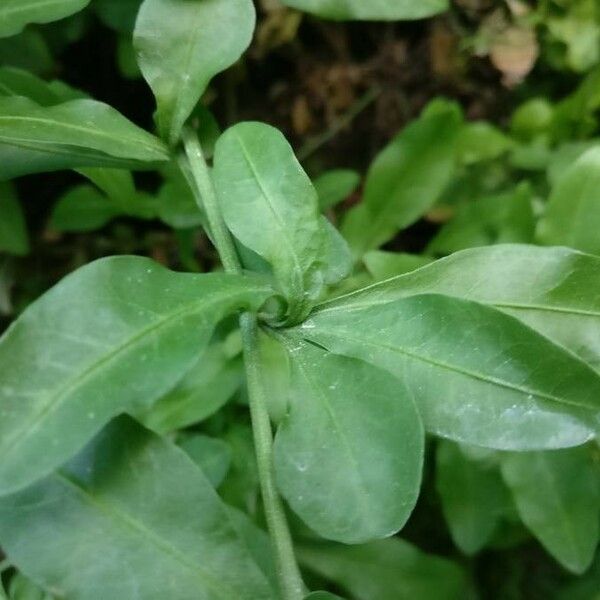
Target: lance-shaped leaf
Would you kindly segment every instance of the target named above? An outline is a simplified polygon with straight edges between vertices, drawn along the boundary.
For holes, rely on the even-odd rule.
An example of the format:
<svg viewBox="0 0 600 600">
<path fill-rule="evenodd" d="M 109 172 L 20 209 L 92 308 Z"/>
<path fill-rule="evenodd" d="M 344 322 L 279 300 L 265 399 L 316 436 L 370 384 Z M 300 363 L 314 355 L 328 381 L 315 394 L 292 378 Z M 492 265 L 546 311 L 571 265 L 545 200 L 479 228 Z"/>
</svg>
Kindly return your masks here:
<svg viewBox="0 0 600 600">
<path fill-rule="evenodd" d="M 584 362 L 514 318 L 488 306 L 447 296 L 420 295 L 376 305 L 342 310 L 322 308 L 296 330 L 306 338 L 321 345 L 331 351 L 359 358 L 389 370 L 410 387 L 416 398 L 427 430 L 434 434 L 461 442 L 499 449 L 534 449 L 567 447 L 583 443 L 591 437 L 600 406 L 600 375 Z"/>
<path fill-rule="evenodd" d="M 6 252 L 10 254 L 21 255 L 27 254 L 29 250 L 29 240 L 25 220 L 21 206 L 17 198 L 15 191 L 9 182 L 0 182 L 0 252 Z"/>
<path fill-rule="evenodd" d="M 0 495 L 16 490 L 53 470 L 73 454 L 115 414 L 151 403 L 172 387 L 195 361 L 219 319 L 240 308 L 258 307 L 271 294 L 265 284 L 254 279 L 217 274 L 199 275 L 173 273 L 143 257 L 116 257 L 96 261 L 71 274 L 27 309 L 0 340 Z"/>
<path fill-rule="evenodd" d="M 0 500 L 0 542 L 14 564 L 35 581 L 61 598 L 88 600 L 124 599 L 223 600 L 239 599 L 264 600 L 275 598 L 268 582 L 252 558 L 228 511 L 198 467 L 177 447 L 151 434 L 129 418 L 122 417 L 109 425 L 78 455 L 59 471 L 24 491 Z"/>
<path fill-rule="evenodd" d="M 523 521 L 550 553 L 566 568 L 576 573 L 583 573 L 591 564 L 598 544 L 599 534 L 600 473 L 597 465 L 592 462 L 589 448 L 583 447 L 559 451 L 509 454 L 502 459 L 502 473 L 513 494 L 518 511 Z"/>
<path fill-rule="evenodd" d="M 0 97 L 0 180 L 31 173 L 91 166 L 133 168 L 168 160 L 169 156 L 166 148 L 158 139 L 136 126 L 111 107 L 92 100 L 75 100 L 49 107 L 41 107 L 27 98 L 17 97 Z"/>
<path fill-rule="evenodd" d="M 90 0 L 2 0 L 0 7 L 0 37 L 7 37 L 20 33 L 26 25 L 33 23 L 43 24 L 64 18 L 81 10 L 89 4 Z"/>
<path fill-rule="evenodd" d="M 410 393 L 390 374 L 361 361 L 325 352 L 310 344 L 289 340 L 288 345 L 292 370 L 290 382 L 290 413 L 279 427 L 275 442 L 275 468 L 278 487 L 296 513 L 322 537 L 346 543 L 359 543 L 389 536 L 401 529 L 415 506 L 420 487 L 423 456 L 424 436 L 420 418 Z"/>
<path fill-rule="evenodd" d="M 538 237 L 541 242 L 548 245 L 563 245 L 594 254 L 600 254 L 600 240 L 598 234 L 600 227 L 600 199 L 598 195 L 598 188 L 600 184 L 600 148 L 596 147 L 584 153 L 564 174 L 553 189 L 545 213 L 538 226 Z"/>
<path fill-rule="evenodd" d="M 357 546 L 346 546 L 338 544 L 319 544 L 303 545 L 298 548 L 298 555 L 302 565 L 329 580 L 333 581 L 357 600 L 452 600 L 469 597 L 467 579 L 458 565 L 446 559 L 424 553 L 398 537 L 388 539 Z"/>
<path fill-rule="evenodd" d="M 325 242 L 325 231 L 319 213 L 317 193 L 295 157 L 292 149 L 281 133 L 273 127 L 259 123 L 249 122 L 239 124 L 226 131 L 216 145 L 214 161 L 214 179 L 226 224 L 240 242 L 270 263 L 277 279 L 296 312 L 292 319 L 302 318 L 310 307 L 310 301 L 319 291 L 324 276 L 319 270 L 321 255 Z"/>
<path fill-rule="evenodd" d="M 300 10 L 312 13 L 323 18 L 338 20 L 411 20 L 425 18 L 442 12 L 448 9 L 448 0 L 324 0 L 283 0 L 284 4 Z"/>
<path fill-rule="evenodd" d="M 159 128 L 163 137 L 173 144 L 178 140 L 182 128 L 213 76 L 235 63 L 250 43 L 255 23 L 255 12 L 252 0 L 145 0 L 140 8 L 134 32 L 134 42 L 138 55 L 138 61 L 144 77 L 152 89 L 157 101 Z"/>
<path fill-rule="evenodd" d="M 367 175 L 362 202 L 348 213 L 341 230 L 348 241 L 356 257 L 378 247 L 393 237 L 396 232 L 414 222 L 433 205 L 449 182 L 455 165 L 455 148 L 461 122 L 460 112 L 453 104 L 429 111 L 405 129 L 376 157 Z"/>
<path fill-rule="evenodd" d="M 497 466 L 467 458 L 458 445 L 447 441 L 440 441 L 437 448 L 436 459 L 436 487 L 441 499 L 443 513 L 455 543 L 465 554 L 475 554 L 485 546 L 495 532 L 499 522 L 509 504 L 508 493 L 503 483 Z"/>
<path fill-rule="evenodd" d="M 462 251 L 409 274 L 393 278 L 338 298 L 321 306 L 334 310 L 363 306 L 374 306 L 404 297 L 426 293 L 437 293 L 464 298 L 491 305 L 518 318 L 545 335 L 567 347 L 600 370 L 600 298 L 596 292 L 600 287 L 600 258 L 563 248 L 543 248 L 525 245 L 500 245 Z"/>
</svg>

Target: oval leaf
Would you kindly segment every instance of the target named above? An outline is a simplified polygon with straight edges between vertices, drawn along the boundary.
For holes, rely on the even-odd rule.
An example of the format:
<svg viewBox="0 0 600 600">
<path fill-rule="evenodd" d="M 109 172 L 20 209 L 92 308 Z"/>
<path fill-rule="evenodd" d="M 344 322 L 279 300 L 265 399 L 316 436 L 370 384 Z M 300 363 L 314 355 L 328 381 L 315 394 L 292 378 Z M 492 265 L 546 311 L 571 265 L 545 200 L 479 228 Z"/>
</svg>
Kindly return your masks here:
<svg viewBox="0 0 600 600">
<path fill-rule="evenodd" d="M 250 43 L 255 23 L 255 12 L 252 0 L 145 0 L 140 8 L 134 32 L 134 43 L 138 56 L 138 61 L 144 77 L 152 89 L 157 101 L 159 130 L 164 138 L 175 144 L 179 138 L 181 130 L 213 76 L 231 66 L 241 55 Z"/>
<path fill-rule="evenodd" d="M 15 35 L 22 31 L 25 26 L 31 23 L 43 24 L 64 18 L 81 10 L 89 4 L 90 0 L 46 0 L 42 2 L 38 0 L 2 0 L 0 7 L 0 38 Z"/>
<path fill-rule="evenodd" d="M 319 292 L 323 276 L 318 270 L 321 253 L 325 243 L 324 227 L 320 219 L 317 194 L 309 179 L 295 157 L 292 148 L 278 130 L 265 124 L 248 122 L 239 124 L 226 131 L 216 145 L 214 163 L 214 180 L 225 220 L 233 235 L 243 244 L 269 262 L 281 287 L 294 306 L 296 320 L 302 318 L 310 307 L 309 300 Z"/>
<path fill-rule="evenodd" d="M 292 371 L 290 386 L 290 414 L 279 427 L 275 441 L 275 467 L 278 486 L 293 509 L 310 527 L 323 537 L 346 543 L 359 543 L 392 535 L 401 529 L 412 512 L 419 492 L 423 458 L 424 436 L 419 415 L 409 392 L 391 375 L 364 362 L 329 353 L 303 342 L 289 342 Z"/>
<path fill-rule="evenodd" d="M 228 511 L 202 473 L 180 449 L 146 431 L 129 418 L 121 418 L 112 423 L 74 459 L 54 475 L 24 491 L 0 500 L 0 540 L 12 563 L 37 582 L 60 597 L 84 600 L 129 599 L 133 598 L 187 600 L 274 599 L 274 593 L 251 556 Z"/>
<path fill-rule="evenodd" d="M 285 5 L 304 11 L 312 13 L 323 18 L 338 20 L 409 20 L 425 18 L 439 13 L 448 9 L 448 0 L 324 0 L 282 0 Z"/>
<path fill-rule="evenodd" d="M 583 447 L 560 451 L 510 454 L 504 457 L 501 464 L 503 476 L 510 487 L 519 513 L 525 524 L 553 556 L 568 569 L 580 575 L 591 565 L 597 546 L 599 534 L 599 521 L 598 508 L 600 501 L 599 491 L 600 475 L 597 465 L 592 462 L 589 448 Z"/>
<path fill-rule="evenodd" d="M 489 307 L 461 299 L 437 295 L 422 295 L 362 308 L 357 305 L 351 309 L 322 308 L 297 329 L 304 337 L 332 351 L 362 359 L 389 370 L 409 386 L 416 398 L 427 429 L 432 433 L 464 443 L 500 449 L 527 449 L 558 448 L 582 444 L 593 436 L 593 429 L 600 404 L 600 375 L 576 357 L 513 318 Z"/>
<path fill-rule="evenodd" d="M 143 257 L 114 257 L 94 262 L 71 274 L 27 309 L 0 340 L 0 494 L 5 494 L 28 484 L 62 464 L 114 415 L 152 402 L 173 386 L 192 365 L 221 318 L 238 309 L 259 306 L 271 293 L 261 281 L 219 274 L 199 275 L 174 273 Z"/>
<path fill-rule="evenodd" d="M 170 159 L 167 150 L 158 139 L 136 126 L 111 107 L 92 100 L 75 100 L 49 107 L 41 107 L 28 99 L 20 97 L 0 97 L 0 180 L 13 178 L 24 174 L 89 166 L 124 167 L 139 168 L 148 163 L 162 162 Z"/>
</svg>

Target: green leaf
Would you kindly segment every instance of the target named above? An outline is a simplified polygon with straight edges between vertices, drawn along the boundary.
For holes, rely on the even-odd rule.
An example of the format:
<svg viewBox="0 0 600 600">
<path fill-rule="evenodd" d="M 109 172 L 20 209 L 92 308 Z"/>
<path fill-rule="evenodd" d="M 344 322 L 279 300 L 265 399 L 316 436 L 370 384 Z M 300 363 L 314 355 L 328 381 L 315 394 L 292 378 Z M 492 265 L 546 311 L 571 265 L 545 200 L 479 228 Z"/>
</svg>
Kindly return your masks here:
<svg viewBox="0 0 600 600">
<path fill-rule="evenodd" d="M 471 555 L 480 551 L 491 539 L 508 504 L 507 493 L 497 467 L 467 458 L 458 445 L 447 441 L 440 441 L 437 448 L 436 459 L 436 487 L 442 502 L 442 509 L 453 539 L 457 546 L 465 553 Z"/>
<path fill-rule="evenodd" d="M 172 227 L 178 229 L 196 227 L 204 223 L 205 219 L 194 198 L 191 188 L 187 183 L 183 175 L 178 171 L 169 171 L 166 181 L 161 187 L 158 193 L 158 212 L 160 219 Z"/>
<path fill-rule="evenodd" d="M 152 89 L 157 101 L 159 128 L 163 137 L 174 145 L 178 140 L 183 126 L 213 77 L 236 62 L 251 41 L 255 23 L 255 11 L 251 0 L 144 0 L 139 12 L 135 27 L 134 42 L 138 55 L 138 61 L 144 77 Z"/>
<path fill-rule="evenodd" d="M 466 576 L 457 565 L 449 560 L 426 554 L 401 539 L 395 537 L 358 546 L 345 546 L 327 543 L 299 546 L 298 555 L 301 562 L 308 569 L 337 584 L 356 600 L 456 600 L 460 598 L 468 598 Z"/>
<path fill-rule="evenodd" d="M 363 257 L 363 261 L 367 269 L 376 281 L 381 281 L 410 272 L 431 263 L 434 259 L 424 256 L 402 253 L 398 253 L 374 250 L 366 253 Z"/>
<path fill-rule="evenodd" d="M 448 0 L 420 0 L 416 2 L 412 0 L 361 0 L 282 0 L 285 5 L 307 12 L 313 13 L 319 17 L 336 20 L 409 20 L 425 18 L 443 12 L 448 9 Z"/>
<path fill-rule="evenodd" d="M 148 432 L 127 417 L 109 424 L 80 454 L 55 474 L 24 491 L 0 500 L 0 540 L 9 557 L 24 573 L 61 597 L 94 600 L 137 598 L 167 598 L 175 600 L 230 600 L 234 598 L 254 600 L 275 598 L 268 583 L 251 557 L 228 512 L 203 474 L 180 449 Z"/>
<path fill-rule="evenodd" d="M 466 165 L 471 165 L 479 162 L 492 160 L 497 158 L 508 151 L 513 145 L 512 140 L 496 127 L 485 121 L 476 121 L 464 125 L 458 137 L 457 144 L 457 153 L 460 163 Z"/>
<path fill-rule="evenodd" d="M 469 202 L 461 206 L 454 217 L 444 225 L 427 246 L 427 254 L 447 254 L 472 247 L 503 243 L 529 243 L 533 241 L 535 229 L 535 221 L 533 211 L 533 193 L 528 183 L 521 183 L 512 190 L 479 199 L 474 202 Z"/>
<path fill-rule="evenodd" d="M 600 147 L 595 147 L 586 152 L 566 171 L 552 191 L 546 211 L 538 226 L 538 239 L 544 245 L 563 245 L 594 254 L 600 254 L 600 237 L 597 233 L 600 229 L 600 199 L 598 195 L 598 186 L 600 186 Z"/>
<path fill-rule="evenodd" d="M 169 155 L 162 143 L 150 134 L 137 127 L 109 106 L 92 100 L 76 100 L 50 107 L 41 107 L 28 99 L 19 97 L 0 97 L 0 180 L 31 173 L 89 166 L 138 168 L 145 165 L 168 160 Z"/>
<path fill-rule="evenodd" d="M 215 488 L 219 486 L 227 474 L 231 463 L 231 450 L 227 443 L 220 439 L 214 438 L 199 434 L 191 434 L 178 443 L 179 445 L 201 469 L 204 474 L 210 482 Z"/>
<path fill-rule="evenodd" d="M 194 363 L 203 347 L 208 342 L 214 327 L 225 315 L 242 308 L 258 307 L 272 293 L 262 281 L 246 277 L 234 277 L 221 274 L 199 275 L 174 273 L 148 259 L 136 257 L 113 257 L 94 262 L 73 273 L 30 306 L 0 339 L 0 448 L 3 459 L 0 465 L 0 495 L 15 491 L 51 471 L 67 459 L 112 417 L 121 412 L 149 405 L 172 387 Z"/>
<path fill-rule="evenodd" d="M 56 67 L 47 42 L 38 29 L 28 28 L 21 33 L 15 36 L 8 38 L 0 38 L 0 63 L 4 65 L 8 65 L 19 68 L 29 70 L 39 75 L 46 75 L 52 72 Z"/>
<path fill-rule="evenodd" d="M 299 334 L 331 351 L 361 359 L 388 370 L 400 378 L 413 393 L 428 431 L 439 436 L 470 444 L 493 448 L 522 450 L 564 447 L 581 444 L 592 437 L 600 402 L 600 375 L 585 363 L 512 317 L 482 304 L 442 295 L 419 295 L 380 304 L 346 307 L 324 305 L 296 330 Z"/>
<path fill-rule="evenodd" d="M 27 254 L 29 250 L 29 240 L 24 216 L 20 205 L 13 187 L 8 182 L 0 182 L 0 252 L 6 252 L 10 254 L 21 255 Z"/>
<path fill-rule="evenodd" d="M 439 198 L 454 172 L 456 156 L 455 147 L 461 124 L 460 110 L 453 103 L 428 112 L 405 128 L 376 158 L 370 167 L 365 184 L 362 202 L 348 213 L 342 227 L 342 233 L 349 243 L 356 257 L 362 256 L 366 251 L 374 249 L 391 239 L 397 231 L 413 223 L 427 211 Z"/>
<path fill-rule="evenodd" d="M 93 6 L 100 19 L 105 25 L 122 34 L 128 34 L 130 38 L 134 28 L 135 22 L 142 0 L 95 0 Z"/>
<path fill-rule="evenodd" d="M 212 344 L 202 352 L 194 365 L 176 386 L 140 416 L 142 421 L 147 427 L 159 433 L 167 433 L 203 421 L 215 413 L 230 400 L 242 383 L 242 363 L 240 357 L 233 359 L 227 355 L 222 345 Z"/>
<path fill-rule="evenodd" d="M 542 248 L 524 245 L 500 245 L 491 247 L 466 250 L 440 260 L 415 272 L 388 280 L 328 302 L 322 306 L 343 310 L 361 306 L 374 306 L 412 295 L 427 293 L 436 293 L 464 298 L 491 305 L 523 321 L 546 336 L 566 347 L 600 370 L 600 299 L 597 292 L 600 288 L 600 258 L 563 248 Z"/>
<path fill-rule="evenodd" d="M 315 179 L 313 183 L 319 199 L 319 207 L 322 212 L 329 210 L 339 203 L 347 198 L 356 190 L 360 183 L 360 174 L 355 171 L 348 169 L 338 169 L 325 172 Z"/>
<path fill-rule="evenodd" d="M 278 487 L 292 508 L 309 527 L 325 538 L 347 543 L 360 543 L 392 535 L 403 527 L 416 503 L 420 487 L 423 456 L 424 436 L 420 419 L 410 393 L 391 375 L 364 362 L 328 353 L 309 344 L 290 340 L 287 344 L 292 370 L 289 393 L 290 399 L 290 412 L 277 431 L 274 449 L 275 470 Z"/>
<path fill-rule="evenodd" d="M 27 24 L 34 23 L 43 24 L 58 20 L 71 15 L 81 10 L 89 4 L 90 0 L 46 0 L 42 2 L 38 0 L 2 0 L 0 7 L 0 37 L 7 37 L 20 33 Z"/>
<path fill-rule="evenodd" d="M 10 600 L 53 600 L 53 597 L 49 594 L 47 594 L 33 582 L 20 573 L 18 573 L 11 578 L 9 588 L 9 596 Z M 0 598 L 5 598 L 1 595 L 2 590 L 0 586 Z"/>
<path fill-rule="evenodd" d="M 27 71 L 21 69 L 5 66 L 7 67 L 0 67 L 0 96 L 24 96 L 43 106 L 51 106 L 55 104 L 75 98 L 60 98 L 57 93 L 53 88 L 52 84 Z"/>
<path fill-rule="evenodd" d="M 295 157 L 291 147 L 279 131 L 265 124 L 249 122 L 239 124 L 226 131 L 217 143 L 214 160 L 214 180 L 225 220 L 233 235 L 245 246 L 269 262 L 282 289 L 292 304 L 289 319 L 298 321 L 304 317 L 310 308 L 310 300 L 319 293 L 324 277 L 319 270 L 325 238 L 323 226 L 319 213 L 316 191 Z"/>
<path fill-rule="evenodd" d="M 559 451 L 509 454 L 502 459 L 502 473 L 512 492 L 522 520 L 548 551 L 566 568 L 580 575 L 589 567 L 593 559 L 599 538 L 600 471 L 592 461 L 589 447 L 582 447 Z"/>
<path fill-rule="evenodd" d="M 304 600 L 343 600 L 341 597 L 336 595 L 329 592 L 320 591 L 316 591 L 311 593 L 304 597 Z"/>
<path fill-rule="evenodd" d="M 80 185 L 71 189 L 60 198 L 54 208 L 50 223 L 53 228 L 59 231 L 87 231 L 100 228 L 120 213 L 119 209 L 95 188 L 89 185 Z"/>
<path fill-rule="evenodd" d="M 322 251 L 322 274 L 324 281 L 327 285 L 335 285 L 347 277 L 352 272 L 353 264 L 351 251 L 347 243 L 336 228 L 324 215 L 321 219 L 321 227 L 325 237 L 324 244 Z"/>
</svg>

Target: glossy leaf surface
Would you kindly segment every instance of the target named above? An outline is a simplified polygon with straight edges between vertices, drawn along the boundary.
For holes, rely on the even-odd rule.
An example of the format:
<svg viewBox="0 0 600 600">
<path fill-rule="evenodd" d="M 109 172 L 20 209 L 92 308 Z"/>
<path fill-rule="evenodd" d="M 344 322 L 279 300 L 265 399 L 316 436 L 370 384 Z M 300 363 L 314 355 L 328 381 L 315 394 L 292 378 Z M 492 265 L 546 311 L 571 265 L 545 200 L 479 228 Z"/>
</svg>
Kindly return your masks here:
<svg viewBox="0 0 600 600">
<path fill-rule="evenodd" d="M 105 600 L 109 598 L 128 598 L 190 600 L 270 599 L 274 596 L 266 580 L 252 559 L 228 512 L 203 474 L 180 449 L 146 431 L 130 419 L 122 418 L 110 424 L 81 453 L 55 474 L 20 493 L 0 499 L 0 541 L 13 562 L 32 578 L 61 597 L 85 600 Z"/>
<path fill-rule="evenodd" d="M 173 144 L 177 142 L 182 128 L 213 76 L 231 66 L 248 46 L 254 29 L 255 15 L 252 0 L 145 0 L 139 11 L 134 33 L 134 42 L 141 71 L 154 93 L 157 102 L 159 128 L 163 137 Z"/>
<path fill-rule="evenodd" d="M 312 13 L 320 17 L 337 20 L 408 20 L 425 18 L 447 10 L 448 6 L 448 0 L 420 0 L 416 2 L 412 0 L 361 0 L 283 0 L 284 4 L 297 9 Z"/>
<path fill-rule="evenodd" d="M 389 536 L 401 529 L 414 507 L 419 492 L 423 457 L 424 436 L 419 416 L 410 393 L 391 375 L 364 362 L 328 353 L 310 344 L 291 341 L 288 346 L 292 371 L 290 383 L 290 413 L 279 427 L 275 442 L 275 468 L 278 487 L 293 509 L 312 529 L 325 538 L 347 543 L 359 543 Z"/>
<path fill-rule="evenodd" d="M 133 124 L 111 107 L 92 100 L 76 100 L 49 107 L 41 107 L 28 99 L 19 97 L 0 97 L 0 180 L 36 172 L 60 170 L 87 166 L 126 167 L 132 168 L 164 161 L 169 158 L 166 149 L 158 139 Z"/>
<path fill-rule="evenodd" d="M 0 37 L 12 36 L 21 32 L 26 25 L 33 23 L 42 24 L 61 19 L 77 12 L 89 4 L 90 0 L 2 0 L 0 7 Z"/>
<path fill-rule="evenodd" d="M 502 461 L 502 473 L 511 490 L 520 515 L 526 525 L 553 556 L 567 568 L 576 573 L 583 573 L 591 563 L 598 543 L 599 533 L 600 472 L 597 465 L 592 462 L 589 447 L 580 447 L 561 451 L 526 453 L 514 453 L 504 457 Z"/>
<path fill-rule="evenodd" d="M 358 546 L 345 546 L 337 544 L 319 544 L 299 546 L 298 552 L 301 563 L 310 570 L 336 583 L 352 597 L 358 600 L 454 600 L 467 597 L 467 588 L 466 577 L 459 567 L 451 561 L 424 553 L 405 541 L 396 537 Z"/>
<path fill-rule="evenodd" d="M 193 364 L 220 318 L 239 309 L 259 305 L 271 294 L 263 282 L 219 274 L 199 275 L 173 273 L 145 258 L 115 257 L 96 261 L 71 274 L 29 307 L 13 324 L 0 340 L 0 448 L 3 458 L 0 467 L 0 495 L 29 484 L 57 467 L 75 452 L 115 414 L 150 404 L 173 386 Z"/>
<path fill-rule="evenodd" d="M 355 255 L 359 257 L 367 251 L 378 247 L 393 237 L 397 231 L 406 227 L 415 221 L 434 204 L 450 180 L 455 164 L 455 148 L 461 122 L 460 112 L 451 104 L 425 114 L 407 127 L 376 157 L 368 172 L 361 203 L 348 213 L 341 230 L 348 241 Z"/>
<path fill-rule="evenodd" d="M 501 245 L 493 247 L 472 249 L 460 252 L 407 275 L 391 279 L 336 299 L 324 305 L 342 309 L 346 307 L 375 306 L 400 298 L 423 293 L 437 293 L 464 298 L 491 305 L 515 317 L 576 353 L 596 368 L 600 368 L 600 299 L 596 291 L 600 285 L 600 258 L 563 248 L 544 248 L 522 245 Z"/>
<path fill-rule="evenodd" d="M 600 403 L 600 375 L 574 356 L 510 316 L 481 304 L 441 295 L 420 295 L 372 306 L 345 308 L 326 306 L 314 314 L 297 330 L 306 338 L 334 352 L 357 357 L 388 370 L 404 382 L 416 397 L 427 431 L 460 442 L 500 449 L 526 449 L 557 448 L 580 444 L 590 438 Z"/>
<path fill-rule="evenodd" d="M 455 544 L 464 552 L 469 555 L 477 553 L 489 542 L 508 503 L 508 495 L 496 466 L 487 464 L 482 461 L 476 461 L 465 456 L 458 445 L 447 441 L 439 441 L 436 454 L 436 487 L 441 499 L 443 513 Z"/>
<path fill-rule="evenodd" d="M 214 178 L 225 221 L 235 237 L 248 248 L 269 262 L 280 285 L 298 312 L 296 319 L 306 314 L 309 300 L 319 292 L 323 277 L 318 270 L 325 238 L 315 189 L 295 157 L 291 147 L 279 131 L 265 124 L 249 122 L 239 124 L 226 131 L 217 143 L 214 160 Z"/>
</svg>

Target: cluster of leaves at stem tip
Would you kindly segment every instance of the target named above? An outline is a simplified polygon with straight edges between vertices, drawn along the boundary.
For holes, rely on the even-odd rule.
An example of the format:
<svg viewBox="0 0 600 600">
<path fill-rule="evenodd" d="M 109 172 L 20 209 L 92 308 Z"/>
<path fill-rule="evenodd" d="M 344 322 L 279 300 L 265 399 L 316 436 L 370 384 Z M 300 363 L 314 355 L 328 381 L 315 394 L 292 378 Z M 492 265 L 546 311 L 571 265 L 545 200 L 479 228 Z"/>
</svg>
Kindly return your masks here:
<svg viewBox="0 0 600 600">
<path fill-rule="evenodd" d="M 76 270 L 27 308 L 0 339 L 0 545 L 19 574 L 12 579 L 12 591 L 36 584 L 49 597 L 89 600 L 333 598 L 328 592 L 308 592 L 297 563 L 365 599 L 386 568 L 399 572 L 389 598 L 465 597 L 465 575 L 449 561 L 427 557 L 392 535 L 401 530 L 414 508 L 420 489 L 426 433 L 437 436 L 438 487 L 455 542 L 469 555 L 485 545 L 512 496 L 521 519 L 563 566 L 579 574 L 591 564 L 598 539 L 598 477 L 588 442 L 596 439 L 600 401 L 600 257 L 561 247 L 503 244 L 460 251 L 438 261 L 398 255 L 391 276 L 365 282 L 356 265 L 389 273 L 389 260 L 377 249 L 430 208 L 449 185 L 457 154 L 475 144 L 506 146 L 499 133 L 466 124 L 455 103 L 435 101 L 379 154 L 366 177 L 363 201 L 347 213 L 339 232 L 322 213 L 357 184 L 354 174 L 341 171 L 312 184 L 280 131 L 259 122 L 238 123 L 220 134 L 209 112 L 198 102 L 213 77 L 237 61 L 252 39 L 255 17 L 252 0 L 145 0 L 134 8 L 133 40 L 139 67 L 156 98 L 156 135 L 139 128 L 114 109 L 58 82 L 48 83 L 22 70 L 0 69 L 0 179 L 73 168 L 90 181 L 63 197 L 53 217 L 56 227 L 92 229 L 120 214 L 161 219 L 176 227 L 202 224 L 219 252 L 225 271 L 206 274 L 172 272 L 145 257 L 121 256 L 101 259 Z M 231 460 L 222 441 L 197 434 L 173 434 L 216 413 L 238 387 L 243 366 L 268 538 L 246 514 L 228 505 L 215 491 Z M 332 19 L 416 19 L 446 10 L 446 1 L 286 0 L 289 6 Z M 572 217 L 563 199 L 573 194 L 587 201 L 582 182 L 598 179 L 600 155 L 594 148 L 583 154 L 561 182 L 538 231 L 543 244 L 566 243 L 557 226 Z M 63 0 L 45 4 L 28 0 L 4 0 L 0 7 L 0 36 L 16 36 L 28 23 L 46 23 L 83 10 L 90 0 Z M 135 190 L 132 170 L 158 169 L 168 181 L 156 199 Z M 420 563 L 430 576 L 443 579 L 445 591 L 411 583 L 399 565 Z M 18 217 L 3 222 L 14 253 L 26 252 Z M 1 184 L 5 214 L 16 214 L 9 184 Z M 457 241 L 452 228 L 433 241 L 443 250 Z M 464 491 L 474 495 L 472 514 L 464 515 Z M 531 192 L 523 184 L 515 192 L 520 200 Z M 234 443 L 249 448 L 243 432 Z M 287 521 L 293 512 L 294 541 Z M 207 381 L 217 393 L 202 392 Z M 531 241 L 508 235 L 504 241 Z"/>
</svg>

